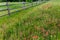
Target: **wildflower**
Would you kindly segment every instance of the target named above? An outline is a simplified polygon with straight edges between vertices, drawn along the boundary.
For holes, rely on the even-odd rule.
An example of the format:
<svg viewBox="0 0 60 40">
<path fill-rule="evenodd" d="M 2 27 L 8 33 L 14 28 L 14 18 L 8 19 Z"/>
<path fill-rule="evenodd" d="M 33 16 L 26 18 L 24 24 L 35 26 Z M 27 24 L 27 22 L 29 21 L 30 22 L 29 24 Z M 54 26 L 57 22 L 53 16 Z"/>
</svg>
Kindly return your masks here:
<svg viewBox="0 0 60 40">
<path fill-rule="evenodd" d="M 25 37 L 24 40 L 27 40 Z"/>
<path fill-rule="evenodd" d="M 49 33 L 49 32 L 47 30 L 46 35 L 47 37 Z"/>
<path fill-rule="evenodd" d="M 40 28 L 41 32 L 45 32 L 45 29 L 42 27 Z"/>
<path fill-rule="evenodd" d="M 31 38 L 36 39 L 39 37 L 36 35 Z"/>
</svg>

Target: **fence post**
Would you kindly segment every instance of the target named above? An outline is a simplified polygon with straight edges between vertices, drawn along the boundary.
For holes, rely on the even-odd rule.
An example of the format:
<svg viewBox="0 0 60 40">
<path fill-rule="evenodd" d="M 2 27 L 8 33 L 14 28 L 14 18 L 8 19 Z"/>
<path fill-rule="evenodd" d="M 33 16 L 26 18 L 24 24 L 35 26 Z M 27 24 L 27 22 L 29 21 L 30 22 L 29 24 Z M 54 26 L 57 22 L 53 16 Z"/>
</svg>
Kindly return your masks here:
<svg viewBox="0 0 60 40">
<path fill-rule="evenodd" d="M 23 9 L 25 9 L 26 8 L 25 3 L 23 0 L 22 4 L 23 2 Z"/>
<path fill-rule="evenodd" d="M 39 0 L 39 4 L 40 4 L 40 0 Z"/>
<path fill-rule="evenodd" d="M 6 3 L 8 14 L 10 17 L 10 11 L 9 7 L 8 0 L 6 0 Z"/>
<path fill-rule="evenodd" d="M 36 6 L 37 4 L 37 0 L 36 1 Z"/>
<path fill-rule="evenodd" d="M 31 4 L 33 8 L 33 0 L 31 0 Z"/>
</svg>

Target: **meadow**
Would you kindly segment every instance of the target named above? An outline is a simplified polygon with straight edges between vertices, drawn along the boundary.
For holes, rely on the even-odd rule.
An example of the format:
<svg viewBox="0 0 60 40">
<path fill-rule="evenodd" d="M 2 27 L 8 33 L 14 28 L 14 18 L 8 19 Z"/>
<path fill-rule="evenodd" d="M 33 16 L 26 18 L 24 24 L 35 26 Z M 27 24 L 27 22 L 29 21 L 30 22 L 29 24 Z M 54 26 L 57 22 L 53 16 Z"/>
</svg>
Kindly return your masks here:
<svg viewBox="0 0 60 40">
<path fill-rule="evenodd" d="M 51 0 L 51 1 L 44 3 L 35 7 L 32 7 L 22 11 L 18 12 L 15 13 L 10 15 L 11 16 L 5 15 L 7 16 L 0 17 L 0 40 L 60 40 L 60 0 L 52 0 L 54 1 Z"/>
</svg>

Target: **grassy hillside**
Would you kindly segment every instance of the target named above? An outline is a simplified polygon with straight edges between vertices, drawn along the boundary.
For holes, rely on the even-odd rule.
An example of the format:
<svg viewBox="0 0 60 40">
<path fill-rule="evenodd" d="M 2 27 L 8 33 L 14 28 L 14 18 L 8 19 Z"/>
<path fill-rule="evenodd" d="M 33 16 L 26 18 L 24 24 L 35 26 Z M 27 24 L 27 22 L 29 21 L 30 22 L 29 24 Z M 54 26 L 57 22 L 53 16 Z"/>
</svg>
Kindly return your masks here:
<svg viewBox="0 0 60 40">
<path fill-rule="evenodd" d="M 11 16 L 5 16 L 0 18 L 0 40 L 60 40 L 60 1 L 50 1 L 46 3 L 35 7 L 30 8 L 26 10 L 24 10 L 20 12 L 14 13 L 16 14 L 11 14 Z"/>
</svg>

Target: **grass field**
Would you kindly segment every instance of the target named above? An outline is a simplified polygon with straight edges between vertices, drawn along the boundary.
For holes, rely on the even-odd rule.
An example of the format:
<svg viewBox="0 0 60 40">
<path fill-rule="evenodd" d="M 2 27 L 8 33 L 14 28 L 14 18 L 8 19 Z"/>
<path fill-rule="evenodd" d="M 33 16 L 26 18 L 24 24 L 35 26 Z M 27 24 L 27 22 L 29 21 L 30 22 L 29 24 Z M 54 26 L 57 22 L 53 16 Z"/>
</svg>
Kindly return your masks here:
<svg viewBox="0 0 60 40">
<path fill-rule="evenodd" d="M 53 0 L 55 1 L 50 1 L 48 2 L 35 7 L 30 8 L 19 12 L 16 12 L 15 14 L 11 14 L 9 17 L 8 15 L 0 18 L 0 40 L 60 40 L 60 1 L 58 0 Z"/>
</svg>

